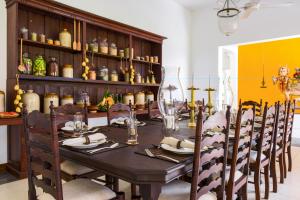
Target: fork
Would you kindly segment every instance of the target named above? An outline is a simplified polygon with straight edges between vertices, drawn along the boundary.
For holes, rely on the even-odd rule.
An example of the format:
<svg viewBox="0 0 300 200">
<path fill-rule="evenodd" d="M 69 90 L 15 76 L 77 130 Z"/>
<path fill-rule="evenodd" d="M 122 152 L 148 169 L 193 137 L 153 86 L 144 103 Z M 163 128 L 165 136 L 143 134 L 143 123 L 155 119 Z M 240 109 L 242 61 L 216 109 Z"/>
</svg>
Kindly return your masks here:
<svg viewBox="0 0 300 200">
<path fill-rule="evenodd" d="M 170 157 L 166 156 L 162 154 L 154 154 L 149 150 L 151 149 L 145 149 L 146 154 L 150 157 L 155 158 L 155 157 L 159 158 L 163 158 L 176 163 L 179 163 L 179 160 L 174 159 Z"/>
<path fill-rule="evenodd" d="M 86 151 L 89 153 L 95 153 L 102 150 L 107 149 L 112 149 L 120 145 L 118 144 L 120 143 L 115 143 L 110 146 L 100 148 Z"/>
</svg>

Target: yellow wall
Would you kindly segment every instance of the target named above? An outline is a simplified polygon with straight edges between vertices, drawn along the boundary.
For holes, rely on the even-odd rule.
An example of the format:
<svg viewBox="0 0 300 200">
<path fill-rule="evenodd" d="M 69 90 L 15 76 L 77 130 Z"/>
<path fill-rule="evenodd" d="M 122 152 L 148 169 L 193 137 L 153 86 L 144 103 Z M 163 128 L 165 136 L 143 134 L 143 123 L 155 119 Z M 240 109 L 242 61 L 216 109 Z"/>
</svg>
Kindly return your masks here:
<svg viewBox="0 0 300 200">
<path fill-rule="evenodd" d="M 258 101 L 261 99 L 268 102 L 273 104 L 276 101 L 280 100 L 284 100 L 284 96 L 280 92 L 277 86 L 273 85 L 272 80 L 272 76 L 276 76 L 278 74 L 278 70 L 280 66 L 287 65 L 290 70 L 290 77 L 295 73 L 295 68 L 300 66 L 300 38 L 294 38 L 296 39 L 291 39 L 275 41 L 263 43 L 259 43 L 247 45 L 243 45 L 239 47 L 239 52 L 238 79 L 238 93 L 239 99 L 246 100 L 253 100 Z M 265 69 L 265 79 L 267 87 L 266 89 L 260 88 L 262 79 L 263 67 L 262 68 L 263 62 Z"/>
</svg>

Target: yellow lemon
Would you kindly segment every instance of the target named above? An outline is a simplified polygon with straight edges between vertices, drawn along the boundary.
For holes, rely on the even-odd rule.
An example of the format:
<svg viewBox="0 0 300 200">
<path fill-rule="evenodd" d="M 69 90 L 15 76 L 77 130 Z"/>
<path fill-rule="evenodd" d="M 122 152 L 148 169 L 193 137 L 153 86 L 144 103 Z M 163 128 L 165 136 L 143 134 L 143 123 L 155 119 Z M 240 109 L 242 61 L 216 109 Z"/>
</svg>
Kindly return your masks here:
<svg viewBox="0 0 300 200">
<path fill-rule="evenodd" d="M 86 66 L 86 62 L 82 62 L 82 66 L 85 67 Z"/>
<path fill-rule="evenodd" d="M 21 100 L 21 96 L 19 95 L 17 95 L 16 98 L 16 100 Z"/>
<path fill-rule="evenodd" d="M 19 89 L 19 85 L 15 85 L 14 88 L 15 91 L 18 91 Z"/>
<path fill-rule="evenodd" d="M 22 95 L 23 94 L 23 90 L 20 89 L 16 92 L 20 95 Z"/>
<path fill-rule="evenodd" d="M 21 108 L 23 107 L 23 103 L 21 102 L 17 105 Z"/>
<path fill-rule="evenodd" d="M 85 66 L 85 70 L 89 70 L 90 68 L 87 66 Z"/>
<path fill-rule="evenodd" d="M 14 105 L 18 105 L 19 104 L 19 100 L 15 99 L 14 101 Z"/>
<path fill-rule="evenodd" d="M 16 110 L 17 113 L 20 113 L 21 112 L 21 108 L 19 107 L 17 107 Z"/>
<path fill-rule="evenodd" d="M 85 62 L 88 63 L 89 63 L 89 59 L 87 58 L 85 58 Z"/>
</svg>

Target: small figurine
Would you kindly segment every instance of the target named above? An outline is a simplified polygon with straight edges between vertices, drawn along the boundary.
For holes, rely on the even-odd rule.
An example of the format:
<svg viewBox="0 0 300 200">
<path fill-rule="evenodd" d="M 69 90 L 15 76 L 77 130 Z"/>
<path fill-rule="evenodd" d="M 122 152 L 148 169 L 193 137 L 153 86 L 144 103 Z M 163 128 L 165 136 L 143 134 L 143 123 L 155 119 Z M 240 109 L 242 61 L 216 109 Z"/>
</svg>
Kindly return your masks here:
<svg viewBox="0 0 300 200">
<path fill-rule="evenodd" d="M 273 83 L 276 84 L 278 83 L 278 86 L 281 92 L 285 93 L 288 89 L 289 90 L 290 85 L 289 84 L 290 79 L 288 75 L 289 74 L 289 70 L 288 67 L 284 66 L 282 67 L 280 67 L 278 72 L 278 76 L 276 77 L 273 76 Z"/>
</svg>

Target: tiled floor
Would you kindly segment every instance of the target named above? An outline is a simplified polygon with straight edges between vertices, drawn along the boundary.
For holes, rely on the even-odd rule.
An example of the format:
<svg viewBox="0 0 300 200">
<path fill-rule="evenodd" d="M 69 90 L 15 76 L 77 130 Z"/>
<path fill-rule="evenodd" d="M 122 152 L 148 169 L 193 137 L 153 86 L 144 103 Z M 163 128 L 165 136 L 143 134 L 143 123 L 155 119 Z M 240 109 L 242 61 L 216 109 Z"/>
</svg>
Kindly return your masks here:
<svg viewBox="0 0 300 200">
<path fill-rule="evenodd" d="M 293 171 L 289 173 L 287 178 L 284 184 L 278 184 L 278 193 L 276 194 L 270 191 L 270 200 L 300 200 L 300 147 L 293 147 Z M 27 200 L 27 179 L 16 181 L 1 185 L 0 186 L 0 200 Z M 130 193 L 129 195 L 130 187 L 129 183 L 121 182 L 121 190 L 126 192 L 126 199 L 129 199 Z M 254 200 L 255 198 L 254 192 L 254 188 L 252 184 L 249 184 L 249 191 L 248 200 Z M 262 193 L 263 191 L 264 185 L 261 185 Z M 263 198 L 263 193 L 262 196 Z"/>
</svg>

